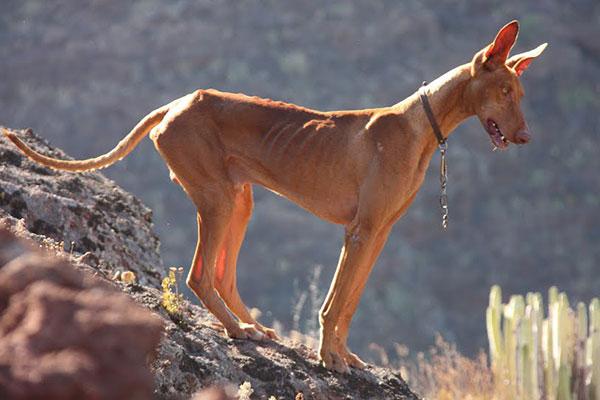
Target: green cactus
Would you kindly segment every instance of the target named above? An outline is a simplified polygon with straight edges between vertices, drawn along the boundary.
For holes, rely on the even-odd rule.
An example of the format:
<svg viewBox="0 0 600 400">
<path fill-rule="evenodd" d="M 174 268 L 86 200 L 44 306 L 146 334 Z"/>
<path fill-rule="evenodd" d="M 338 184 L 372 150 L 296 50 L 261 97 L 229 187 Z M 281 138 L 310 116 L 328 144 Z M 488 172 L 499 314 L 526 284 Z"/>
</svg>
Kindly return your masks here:
<svg viewBox="0 0 600 400">
<path fill-rule="evenodd" d="M 558 377 L 557 400 L 571 400 L 570 386 L 571 376 L 571 369 L 573 348 L 571 344 L 572 340 L 572 331 L 573 325 L 569 314 L 570 310 L 567 297 L 564 293 L 560 293 L 557 301 L 553 305 L 554 310 L 552 323 L 553 331 L 553 355 L 555 368 L 558 372 Z"/>
<path fill-rule="evenodd" d="M 520 331 L 518 343 L 521 349 L 520 354 L 520 367 L 517 372 L 517 376 L 522 376 L 522 379 L 517 379 L 519 386 L 518 391 L 523 399 L 531 399 L 534 375 L 534 370 L 532 356 L 534 344 L 534 339 L 532 331 L 532 307 L 528 304 L 525 309 L 525 312 L 520 325 Z M 529 303 L 529 295 L 528 296 L 528 303 Z"/>
<path fill-rule="evenodd" d="M 526 297 L 516 295 L 511 297 L 507 304 L 502 304 L 501 288 L 495 285 L 490 292 L 490 301 L 486 313 L 486 321 L 493 375 L 498 385 L 505 385 L 508 381 L 508 388 L 498 388 L 512 399 L 535 400 L 600 400 L 600 300 L 594 298 L 589 307 L 589 318 L 585 304 L 579 302 L 574 312 L 570 307 L 568 297 L 553 286 L 548 293 L 548 317 L 544 318 L 544 307 L 541 293 L 528 293 Z"/>
<path fill-rule="evenodd" d="M 557 381 L 552 354 L 552 349 L 553 345 L 552 340 L 552 326 L 548 318 L 543 321 L 543 346 L 542 355 L 544 362 L 544 381 L 545 383 L 543 392 L 548 400 L 556 400 L 556 393 Z"/>
<path fill-rule="evenodd" d="M 503 327 L 504 339 L 506 378 L 511 382 L 510 391 L 512 398 L 519 396 L 519 391 L 521 387 L 521 381 L 522 375 L 517 373 L 521 366 L 522 360 L 521 348 L 518 342 L 520 338 L 520 326 L 523 313 L 523 301 L 522 296 L 511 296 L 509 303 L 504 308 L 504 316 Z"/>
<path fill-rule="evenodd" d="M 523 370 L 524 378 L 524 386 L 523 399 L 540 399 L 540 386 L 543 381 L 543 358 L 541 357 L 542 341 L 542 324 L 543 320 L 542 307 L 542 296 L 538 293 L 527 293 L 527 303 L 525 321 L 526 333 L 525 331 L 524 364 Z"/>
<path fill-rule="evenodd" d="M 594 298 L 589 307 L 589 336 L 587 340 L 586 357 L 586 367 L 590 370 L 589 385 L 589 398 L 592 400 L 600 400 L 600 299 Z"/>
<path fill-rule="evenodd" d="M 577 399 L 582 398 L 586 392 L 585 381 L 587 372 L 586 369 L 586 356 L 585 358 L 586 343 L 588 335 L 588 326 L 587 309 L 584 303 L 580 302 L 577 305 L 576 323 L 575 344 L 574 348 L 573 377 L 572 387 L 573 391 L 573 398 Z"/>
<path fill-rule="evenodd" d="M 542 352 L 543 344 L 543 301 L 541 293 L 535 293 L 531 295 L 530 305 L 531 309 L 532 345 L 531 357 L 532 375 L 530 394 L 530 399 L 540 399 L 543 393 L 544 375 L 544 361 Z"/>
<path fill-rule="evenodd" d="M 502 337 L 502 333 L 500 325 L 502 316 L 502 310 L 501 291 L 500 286 L 496 285 L 491 288 L 490 295 L 489 305 L 486 311 L 486 321 L 488 337 L 490 356 L 492 367 L 496 374 L 500 374 L 505 368 L 503 360 L 504 354 L 504 347 Z"/>
</svg>

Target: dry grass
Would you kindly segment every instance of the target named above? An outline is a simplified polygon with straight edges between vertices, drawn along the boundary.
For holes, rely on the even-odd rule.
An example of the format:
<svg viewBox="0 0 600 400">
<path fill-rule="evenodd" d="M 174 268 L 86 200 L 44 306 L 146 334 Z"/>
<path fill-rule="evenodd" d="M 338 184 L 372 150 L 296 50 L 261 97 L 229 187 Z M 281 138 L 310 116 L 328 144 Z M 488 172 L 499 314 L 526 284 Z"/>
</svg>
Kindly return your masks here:
<svg viewBox="0 0 600 400">
<path fill-rule="evenodd" d="M 414 387 L 422 393 L 427 399 L 444 400 L 462 399 L 467 400 L 479 400 L 496 398 L 493 376 L 488 364 L 486 355 L 482 351 L 476 359 L 467 358 L 457 351 L 455 345 L 446 342 L 438 335 L 435 346 L 430 352 L 429 357 L 420 354 L 409 378 Z"/>
<path fill-rule="evenodd" d="M 438 336 L 436 340 L 436 344 L 427 354 L 418 353 L 416 361 L 409 359 L 407 348 L 398 345 L 395 350 L 401 361 L 395 365 L 390 363 L 388 354 L 379 346 L 372 343 L 371 348 L 378 356 L 382 365 L 387 367 L 399 369 L 403 377 L 413 390 L 428 400 L 501 400 L 508 399 L 502 392 L 501 388 L 495 386 L 491 369 L 488 365 L 486 353 L 482 352 L 474 359 L 468 358 L 457 351 L 456 346 L 445 341 L 442 337 Z"/>
<path fill-rule="evenodd" d="M 488 364 L 487 355 L 482 351 L 474 360 L 461 354 L 454 345 L 447 342 L 438 334 L 435 345 L 427 354 L 419 353 L 415 359 L 410 358 L 408 349 L 404 346 L 396 344 L 394 359 L 401 361 L 393 362 L 383 347 L 373 342 L 369 347 L 378 360 L 377 364 L 387 368 L 399 370 L 413 391 L 420 394 L 425 400 L 510 400 L 506 388 L 501 385 L 495 385 L 492 371 Z M 296 342 L 302 343 L 317 350 L 319 341 L 319 334 L 315 319 L 309 319 L 317 313 L 324 297 L 319 293 L 318 284 L 321 271 L 321 266 L 314 266 L 306 291 L 298 291 L 293 310 L 293 328 L 285 333 L 282 325 L 278 321 L 274 321 L 274 329 Z M 308 321 L 304 319 L 306 315 L 310 316 Z"/>
</svg>

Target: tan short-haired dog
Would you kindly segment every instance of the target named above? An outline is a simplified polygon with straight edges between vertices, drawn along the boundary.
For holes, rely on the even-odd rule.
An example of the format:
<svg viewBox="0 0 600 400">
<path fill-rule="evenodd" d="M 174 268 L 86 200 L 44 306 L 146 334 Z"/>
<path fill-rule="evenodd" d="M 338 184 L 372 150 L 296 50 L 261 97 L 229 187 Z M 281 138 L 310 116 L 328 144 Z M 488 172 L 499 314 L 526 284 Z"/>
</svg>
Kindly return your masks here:
<svg viewBox="0 0 600 400">
<path fill-rule="evenodd" d="M 4 132 L 28 157 L 49 167 L 69 171 L 87 171 L 109 166 L 127 155 L 148 132 L 171 172 L 172 179 L 181 185 L 197 208 L 198 242 L 187 282 L 202 302 L 219 320 L 231 338 L 276 338 L 275 332 L 254 321 L 240 298 L 236 285 L 236 266 L 238 254 L 253 207 L 252 184 L 259 184 L 289 199 L 323 219 L 345 227 L 345 239 L 334 279 L 320 313 L 321 332 L 320 357 L 326 367 L 345 372 L 349 366 L 361 368 L 365 365 L 346 345 L 350 323 L 371 270 L 394 223 L 404 214 L 416 195 L 438 142 L 418 92 L 390 107 L 360 110 L 321 112 L 281 102 L 212 90 L 198 90 L 150 113 L 109 153 L 92 159 L 77 161 L 56 160 L 31 150 L 12 133 Z M 466 118 L 477 114 L 495 147 L 505 149 L 510 143 L 525 144 L 531 139 L 520 105 L 523 90 L 518 77 L 545 48 L 545 44 L 531 51 L 507 58 L 517 38 L 518 23 L 514 20 L 502 28 L 492 43 L 476 54 L 471 61 L 448 72 L 428 85 L 424 91 L 432 110 L 432 116 L 445 138 Z"/>
</svg>

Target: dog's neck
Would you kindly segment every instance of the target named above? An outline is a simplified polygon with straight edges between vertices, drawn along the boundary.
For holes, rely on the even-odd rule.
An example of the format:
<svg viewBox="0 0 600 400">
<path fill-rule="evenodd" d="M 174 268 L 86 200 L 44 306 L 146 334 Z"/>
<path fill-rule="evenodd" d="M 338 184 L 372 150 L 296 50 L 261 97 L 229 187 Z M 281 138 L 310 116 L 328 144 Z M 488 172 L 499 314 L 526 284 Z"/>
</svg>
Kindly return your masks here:
<svg viewBox="0 0 600 400">
<path fill-rule="evenodd" d="M 470 64 L 465 64 L 447 72 L 430 83 L 426 87 L 426 91 L 432 110 L 443 136 L 447 138 L 461 122 L 475 114 L 466 98 L 466 89 L 471 77 Z M 409 116 L 416 131 L 423 134 L 422 140 L 426 147 L 432 149 L 437 146 L 437 139 L 425 113 L 418 91 L 400 103 L 396 104 L 391 108 L 401 110 L 402 114 Z"/>
<path fill-rule="evenodd" d="M 433 81 L 426 87 L 428 96 L 436 119 L 445 138 L 448 137 L 462 121 L 474 114 L 465 97 L 465 90 L 471 78 L 470 68 L 469 64 L 467 64 L 456 68 L 446 73 Z"/>
</svg>

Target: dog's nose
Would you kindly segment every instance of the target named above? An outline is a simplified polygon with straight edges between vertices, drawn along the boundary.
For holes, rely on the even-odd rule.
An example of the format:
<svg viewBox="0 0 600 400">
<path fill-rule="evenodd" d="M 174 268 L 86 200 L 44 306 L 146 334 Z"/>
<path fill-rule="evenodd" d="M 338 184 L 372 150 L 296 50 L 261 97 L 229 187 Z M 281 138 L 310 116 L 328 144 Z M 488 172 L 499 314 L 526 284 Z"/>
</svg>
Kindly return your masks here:
<svg viewBox="0 0 600 400">
<path fill-rule="evenodd" d="M 524 131 L 520 131 L 515 134 L 515 143 L 520 144 L 525 144 L 529 142 L 530 140 L 530 135 L 527 131 L 523 130 Z"/>
</svg>

